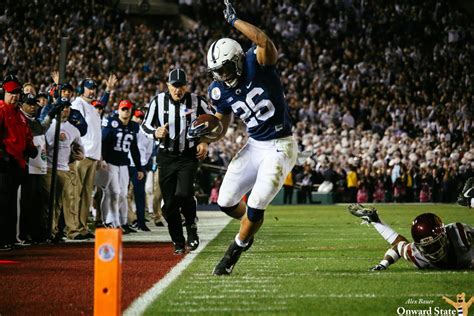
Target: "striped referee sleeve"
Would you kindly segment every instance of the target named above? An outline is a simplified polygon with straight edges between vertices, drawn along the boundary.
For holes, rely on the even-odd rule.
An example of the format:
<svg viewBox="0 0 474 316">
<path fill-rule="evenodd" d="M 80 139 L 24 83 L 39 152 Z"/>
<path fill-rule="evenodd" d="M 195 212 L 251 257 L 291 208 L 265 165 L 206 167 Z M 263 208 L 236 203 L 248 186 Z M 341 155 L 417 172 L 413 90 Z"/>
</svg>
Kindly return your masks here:
<svg viewBox="0 0 474 316">
<path fill-rule="evenodd" d="M 156 128 L 160 126 L 160 121 L 158 117 L 159 109 L 159 101 L 158 101 L 161 95 L 160 93 L 159 95 L 154 97 L 150 102 L 149 104 L 148 111 L 142 124 L 141 123 L 141 128 L 142 130 L 148 138 L 155 139 L 155 136 L 154 136 Z"/>
</svg>

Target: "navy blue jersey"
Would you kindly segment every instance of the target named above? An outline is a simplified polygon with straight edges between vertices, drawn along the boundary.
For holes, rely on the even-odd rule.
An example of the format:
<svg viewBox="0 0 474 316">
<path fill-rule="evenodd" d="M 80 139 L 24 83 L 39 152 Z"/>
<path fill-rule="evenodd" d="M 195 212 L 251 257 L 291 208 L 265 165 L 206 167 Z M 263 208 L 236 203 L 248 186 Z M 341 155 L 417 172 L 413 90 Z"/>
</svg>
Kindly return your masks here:
<svg viewBox="0 0 474 316">
<path fill-rule="evenodd" d="M 112 116 L 103 120 L 102 137 L 102 158 L 108 163 L 118 166 L 131 165 L 128 156 L 130 151 L 135 165 L 141 167 L 139 150 L 137 144 L 137 136 L 139 129 L 139 125 L 135 122 L 129 121 L 128 125 L 123 125 L 119 118 L 115 116 Z M 141 169 L 140 167 L 136 169 Z"/>
<path fill-rule="evenodd" d="M 283 88 L 274 65 L 268 66 L 263 66 L 258 63 L 256 55 L 256 48 L 255 46 L 247 51 L 244 61 L 244 70 L 237 86 L 233 88 L 229 88 L 223 83 L 215 81 L 211 83 L 208 89 L 208 94 L 211 101 L 216 108 L 218 113 L 225 114 L 229 114 L 232 112 L 246 123 L 249 136 L 256 140 L 269 140 L 283 137 L 291 135 L 291 121 L 287 104 L 284 98 Z"/>
</svg>

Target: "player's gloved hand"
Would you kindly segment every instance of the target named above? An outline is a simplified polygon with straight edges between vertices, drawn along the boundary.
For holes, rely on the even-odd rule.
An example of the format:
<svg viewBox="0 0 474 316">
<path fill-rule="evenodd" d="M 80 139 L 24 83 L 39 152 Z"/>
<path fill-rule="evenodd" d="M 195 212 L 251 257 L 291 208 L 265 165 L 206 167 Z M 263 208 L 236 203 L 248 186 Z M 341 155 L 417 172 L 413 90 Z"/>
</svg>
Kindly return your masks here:
<svg viewBox="0 0 474 316">
<path fill-rule="evenodd" d="M 377 264 L 377 265 L 373 267 L 368 271 L 379 271 L 386 270 L 387 268 L 387 267 L 381 264 Z"/>
<path fill-rule="evenodd" d="M 225 10 L 223 11 L 226 21 L 233 26 L 234 26 L 235 21 L 238 19 L 234 8 L 230 2 L 229 0 L 224 0 L 224 2 L 226 6 Z"/>
</svg>

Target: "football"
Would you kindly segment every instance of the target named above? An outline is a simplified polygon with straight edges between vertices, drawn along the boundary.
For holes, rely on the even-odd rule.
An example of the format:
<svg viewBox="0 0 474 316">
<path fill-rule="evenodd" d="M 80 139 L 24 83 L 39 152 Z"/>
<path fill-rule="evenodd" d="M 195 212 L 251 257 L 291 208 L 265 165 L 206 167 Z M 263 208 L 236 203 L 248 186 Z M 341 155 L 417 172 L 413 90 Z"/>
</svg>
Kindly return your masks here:
<svg viewBox="0 0 474 316">
<path fill-rule="evenodd" d="M 220 120 L 215 116 L 211 114 L 202 114 L 195 119 L 191 124 L 191 126 L 188 131 L 188 137 L 192 139 L 193 138 L 204 137 L 210 140 L 213 140 L 219 137 L 223 130 L 223 126 Z"/>
</svg>

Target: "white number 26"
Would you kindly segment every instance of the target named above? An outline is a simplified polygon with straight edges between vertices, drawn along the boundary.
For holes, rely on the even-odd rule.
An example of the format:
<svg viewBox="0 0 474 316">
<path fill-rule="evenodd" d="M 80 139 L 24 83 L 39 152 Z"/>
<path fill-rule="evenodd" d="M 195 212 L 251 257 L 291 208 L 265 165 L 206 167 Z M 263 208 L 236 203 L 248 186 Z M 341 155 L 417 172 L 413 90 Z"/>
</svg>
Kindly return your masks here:
<svg viewBox="0 0 474 316">
<path fill-rule="evenodd" d="M 259 121 L 265 121 L 274 115 L 275 108 L 272 102 L 268 99 L 262 99 L 258 102 L 259 96 L 265 91 L 259 87 L 255 87 L 247 94 L 245 102 L 239 101 L 235 102 L 232 106 L 234 113 L 238 113 L 240 118 L 245 122 L 248 128 L 251 128 L 257 126 Z M 254 101 L 258 101 L 256 105 Z"/>
</svg>

